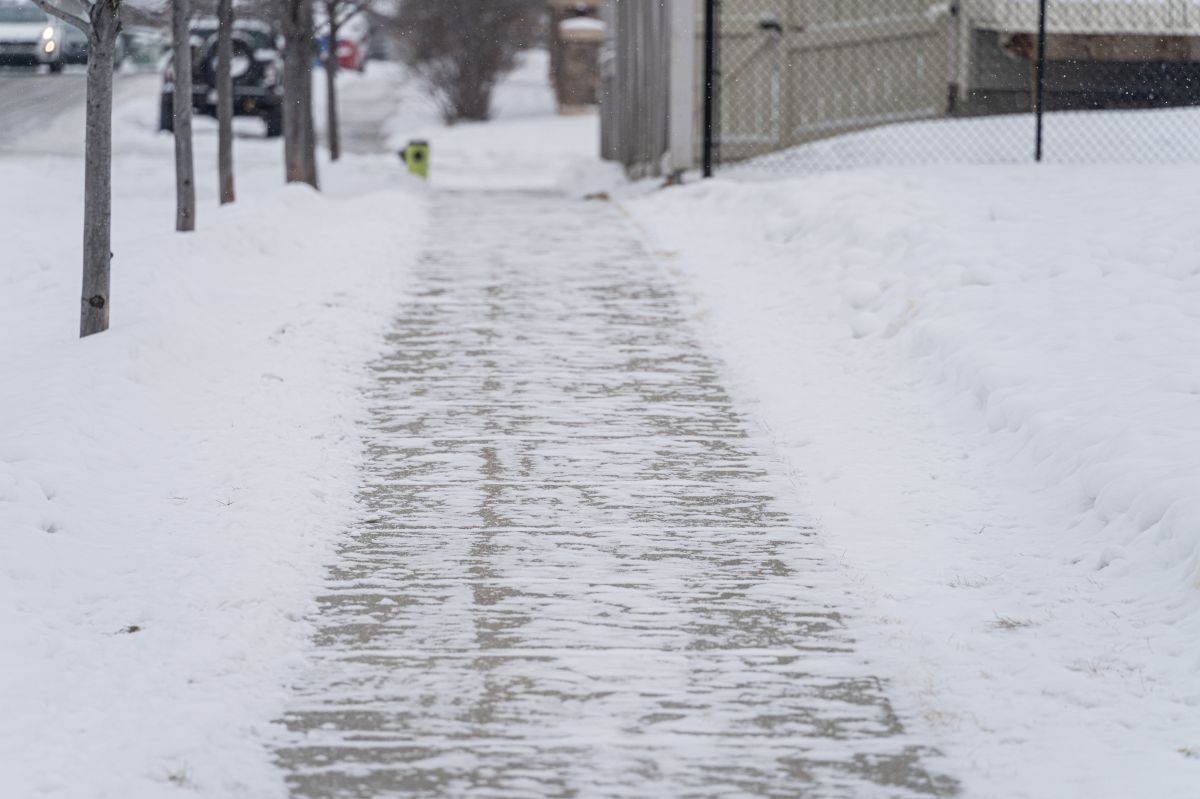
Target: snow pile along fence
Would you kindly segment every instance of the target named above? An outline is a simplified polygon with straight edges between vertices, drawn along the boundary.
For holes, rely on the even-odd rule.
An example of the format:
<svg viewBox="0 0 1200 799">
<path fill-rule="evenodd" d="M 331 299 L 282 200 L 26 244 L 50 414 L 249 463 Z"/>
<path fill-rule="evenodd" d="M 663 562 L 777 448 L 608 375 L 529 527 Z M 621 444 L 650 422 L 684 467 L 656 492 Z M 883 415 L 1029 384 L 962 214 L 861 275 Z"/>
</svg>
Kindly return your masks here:
<svg viewBox="0 0 1200 799">
<path fill-rule="evenodd" d="M 688 48 L 692 73 L 694 165 L 699 167 L 705 151 L 715 165 L 750 162 L 753 169 L 774 173 L 860 166 L 937 163 L 1018 163 L 1034 160 L 1040 150 L 1046 161 L 1067 162 L 1156 163 L 1200 162 L 1199 111 L 1189 110 L 1200 104 L 1200 0 L 874 0 L 864 4 L 831 0 L 681 0 L 689 5 L 696 33 Z M 628 44 L 617 27 L 611 48 L 618 56 Z M 705 23 L 710 17 L 715 34 L 706 60 Z M 623 101 L 623 87 L 617 84 L 608 100 L 614 108 Z M 704 99 L 711 82 L 711 124 L 705 124 Z M 980 117 L 1008 116 L 1003 124 L 977 124 Z M 650 46 L 678 48 L 677 36 Z M 880 127 L 900 127 L 883 138 L 873 135 Z M 612 117 L 608 122 L 618 139 L 621 119 Z M 1040 83 L 1044 120 L 1038 125 Z M 655 105 L 668 117 L 666 102 Z"/>
<path fill-rule="evenodd" d="M 765 158 L 757 167 L 814 169 L 884 163 L 1015 163 L 1041 156 L 1058 161 L 1154 162 L 1200 161 L 1200 139 L 1189 131 L 1195 120 L 1177 110 L 1200 104 L 1200 4 L 1185 0 L 1047 0 L 1044 21 L 1039 0 L 964 0 L 938 3 L 927 0 L 878 0 L 864 5 L 826 0 L 720 0 L 715 81 L 720 105 L 711 141 L 719 163 Z M 889 136 L 890 149 L 882 150 L 860 132 L 931 119 L 941 123 L 911 126 L 908 136 Z M 849 146 L 837 150 L 806 145 L 853 133 Z M 1009 126 L 971 124 L 973 118 L 998 115 L 1016 117 Z M 1046 116 L 1039 146 L 1037 128 L 1039 77 Z"/>
</svg>

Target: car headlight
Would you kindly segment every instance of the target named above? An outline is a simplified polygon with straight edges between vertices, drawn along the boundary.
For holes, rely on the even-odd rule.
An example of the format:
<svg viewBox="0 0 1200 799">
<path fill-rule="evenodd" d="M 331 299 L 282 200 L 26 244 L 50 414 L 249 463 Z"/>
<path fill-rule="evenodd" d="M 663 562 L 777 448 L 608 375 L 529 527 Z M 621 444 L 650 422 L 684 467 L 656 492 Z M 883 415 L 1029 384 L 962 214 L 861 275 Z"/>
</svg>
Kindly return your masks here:
<svg viewBox="0 0 1200 799">
<path fill-rule="evenodd" d="M 53 39 L 55 35 L 55 31 L 53 26 L 47 26 L 43 31 L 41 37 L 44 40 L 48 41 Z"/>
<path fill-rule="evenodd" d="M 54 53 L 56 49 L 56 44 L 53 40 L 45 41 L 43 48 L 45 53 L 49 55 Z"/>
</svg>

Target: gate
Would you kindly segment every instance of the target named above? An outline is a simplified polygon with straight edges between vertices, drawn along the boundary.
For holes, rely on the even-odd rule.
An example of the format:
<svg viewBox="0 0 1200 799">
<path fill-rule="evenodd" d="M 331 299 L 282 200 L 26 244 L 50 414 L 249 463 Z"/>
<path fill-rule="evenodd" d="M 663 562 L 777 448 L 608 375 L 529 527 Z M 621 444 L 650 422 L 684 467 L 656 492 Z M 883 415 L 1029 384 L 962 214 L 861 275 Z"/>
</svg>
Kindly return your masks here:
<svg viewBox="0 0 1200 799">
<path fill-rule="evenodd" d="M 954 39 L 952 4 L 917 0 L 720 0 L 718 25 L 720 110 L 716 140 L 723 160 L 740 160 L 835 135 L 889 123 L 943 116 L 951 100 Z"/>
</svg>

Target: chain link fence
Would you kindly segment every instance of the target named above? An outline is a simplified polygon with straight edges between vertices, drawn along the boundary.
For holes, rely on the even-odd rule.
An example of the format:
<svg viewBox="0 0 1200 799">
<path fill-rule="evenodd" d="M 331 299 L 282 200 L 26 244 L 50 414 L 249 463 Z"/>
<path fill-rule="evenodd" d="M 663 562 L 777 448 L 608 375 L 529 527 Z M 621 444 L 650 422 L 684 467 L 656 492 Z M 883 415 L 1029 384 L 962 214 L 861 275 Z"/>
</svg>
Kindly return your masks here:
<svg viewBox="0 0 1200 799">
<path fill-rule="evenodd" d="M 1053 163 L 1200 163 L 1200 0 L 790 0 L 711 0 L 716 33 L 712 56 L 712 126 L 706 141 L 717 168 L 776 173 L 880 165 L 1031 162 L 1037 157 L 1040 136 L 1044 160 Z M 1044 98 L 1038 111 L 1039 83 Z"/>
</svg>

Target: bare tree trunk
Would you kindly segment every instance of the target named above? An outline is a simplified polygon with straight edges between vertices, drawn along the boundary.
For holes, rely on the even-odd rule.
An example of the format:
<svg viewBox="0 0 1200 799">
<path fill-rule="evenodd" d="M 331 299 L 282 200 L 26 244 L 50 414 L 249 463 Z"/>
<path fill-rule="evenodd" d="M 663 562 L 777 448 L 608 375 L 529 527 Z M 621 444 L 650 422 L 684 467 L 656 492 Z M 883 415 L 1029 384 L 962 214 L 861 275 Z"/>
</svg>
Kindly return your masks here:
<svg viewBox="0 0 1200 799">
<path fill-rule="evenodd" d="M 194 163 L 192 133 L 192 56 L 190 40 L 190 0 L 172 0 L 172 27 L 174 51 L 174 82 L 173 105 L 177 201 L 176 230 L 185 232 L 195 230 L 195 202 Z"/>
<path fill-rule="evenodd" d="M 284 107 L 283 122 L 285 177 L 287 182 L 303 182 L 305 177 L 302 151 L 303 111 L 301 105 L 303 58 L 303 51 L 297 40 L 299 36 L 299 22 L 295 16 L 298 11 L 295 0 L 280 0 L 280 18 L 285 40 L 283 56 Z"/>
<path fill-rule="evenodd" d="M 309 0 L 305 0 L 301 5 L 305 50 L 305 68 L 303 75 L 305 85 L 302 96 L 305 119 L 303 154 L 307 182 L 315 188 L 318 186 L 316 155 L 317 145 L 313 104 L 313 63 L 315 55 L 315 32 L 314 3 Z"/>
<path fill-rule="evenodd" d="M 81 338 L 105 331 L 109 326 L 110 311 L 111 237 L 111 183 L 113 74 L 117 36 L 119 32 L 118 0 L 99 0 L 92 9 L 87 76 L 83 269 L 80 332 Z"/>
<path fill-rule="evenodd" d="M 216 82 L 218 98 L 218 163 L 220 204 L 234 203 L 235 197 L 233 155 L 233 84 L 231 67 L 232 59 L 232 37 L 234 17 L 232 0 L 218 0 L 218 36 Z"/>
<path fill-rule="evenodd" d="M 284 136 L 285 172 L 287 182 L 304 182 L 316 188 L 318 184 L 316 166 L 312 106 L 312 70 L 313 6 L 311 0 L 279 0 L 280 16 L 285 38 L 284 59 Z"/>
<path fill-rule="evenodd" d="M 325 64 L 327 103 L 327 129 L 328 145 L 331 161 L 339 161 L 341 153 L 340 128 L 337 93 L 337 78 L 339 67 L 337 52 L 338 35 L 340 27 L 338 23 L 339 0 L 326 0 L 326 13 L 329 21 L 328 44 Z"/>
<path fill-rule="evenodd" d="M 312 53 L 310 51 L 309 67 L 305 75 L 305 95 L 304 112 L 305 116 L 303 152 L 305 173 L 309 177 L 306 181 L 315 188 L 319 186 L 316 161 L 317 145 L 314 110 L 312 101 L 313 89 Z"/>
<path fill-rule="evenodd" d="M 340 127 L 338 108 L 337 81 L 337 71 L 336 56 L 329 59 L 333 63 L 326 66 L 327 118 L 327 127 L 328 145 L 331 161 L 339 161 L 341 154 Z"/>
</svg>

